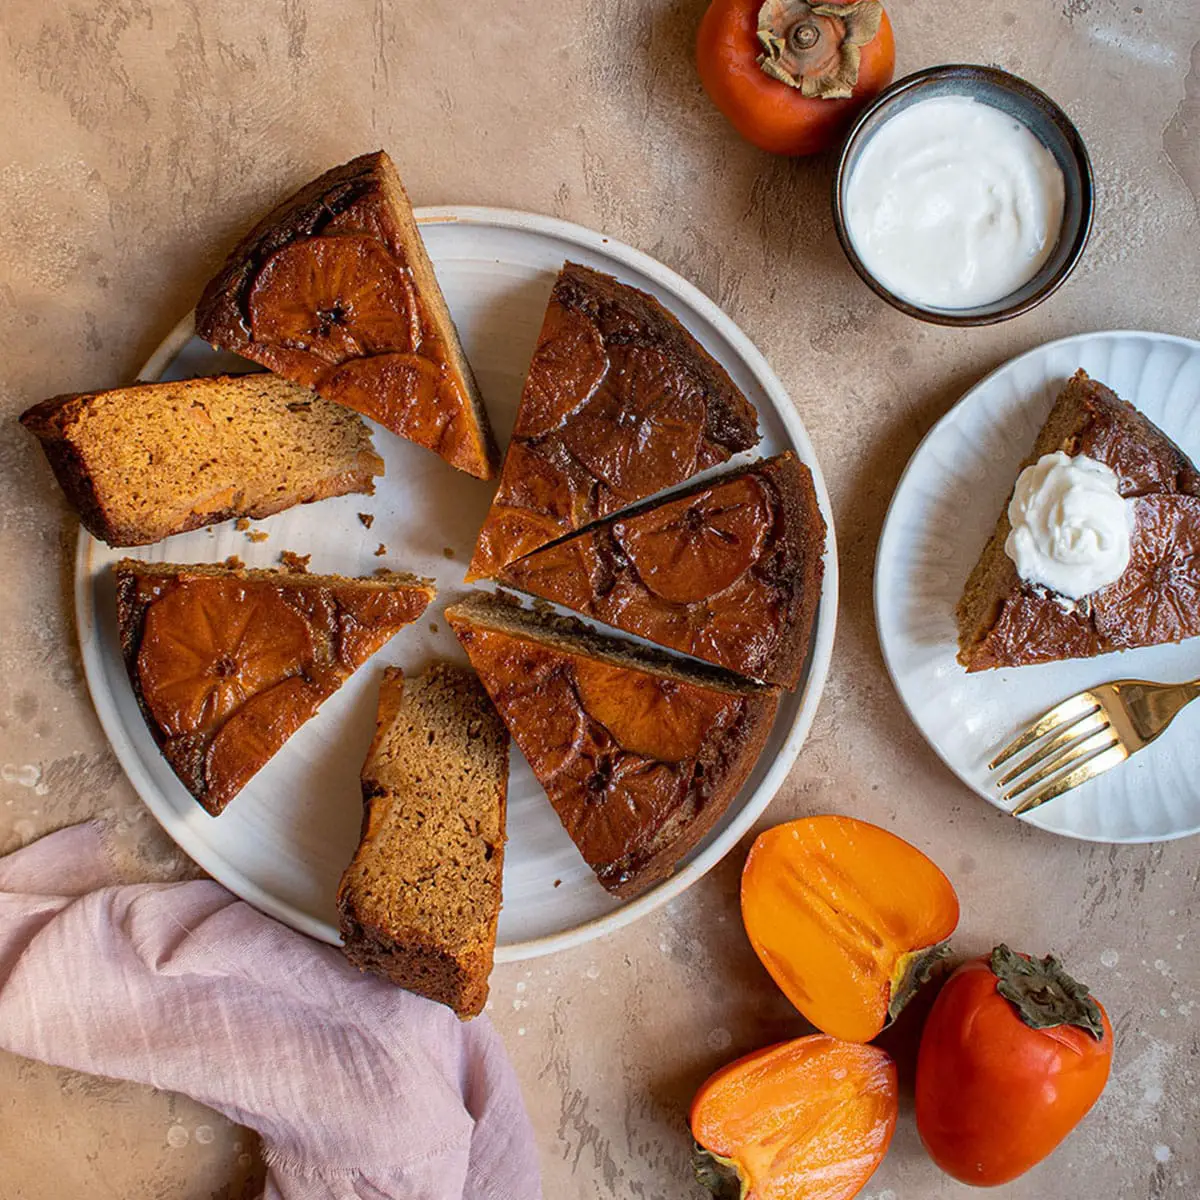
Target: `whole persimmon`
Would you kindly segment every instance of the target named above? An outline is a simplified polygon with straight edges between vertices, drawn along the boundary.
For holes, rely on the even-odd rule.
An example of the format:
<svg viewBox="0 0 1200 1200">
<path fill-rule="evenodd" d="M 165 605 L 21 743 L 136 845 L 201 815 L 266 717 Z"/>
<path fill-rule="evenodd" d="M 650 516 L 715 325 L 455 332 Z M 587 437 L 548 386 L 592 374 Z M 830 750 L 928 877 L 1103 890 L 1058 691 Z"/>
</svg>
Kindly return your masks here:
<svg viewBox="0 0 1200 1200">
<path fill-rule="evenodd" d="M 1109 1076 L 1113 1046 L 1113 1032 L 1103 1007 L 1051 957 L 1036 960 L 1000 945 L 988 956 L 965 963 L 950 977 L 929 1013 L 919 1047 L 916 1083 L 916 1114 L 919 1134 L 929 1154 L 941 1169 L 966 1184 L 992 1186 L 1009 1182 L 1049 1155 L 1091 1108 L 1101 1094 Z"/>
<path fill-rule="evenodd" d="M 697 39 L 697 64 L 702 84 L 713 102 L 742 136 L 763 150 L 783 155 L 813 155 L 837 143 L 860 110 L 892 80 L 896 52 L 891 24 L 879 0 L 829 0 L 823 4 L 800 0 L 713 0 L 700 23 Z"/>
</svg>

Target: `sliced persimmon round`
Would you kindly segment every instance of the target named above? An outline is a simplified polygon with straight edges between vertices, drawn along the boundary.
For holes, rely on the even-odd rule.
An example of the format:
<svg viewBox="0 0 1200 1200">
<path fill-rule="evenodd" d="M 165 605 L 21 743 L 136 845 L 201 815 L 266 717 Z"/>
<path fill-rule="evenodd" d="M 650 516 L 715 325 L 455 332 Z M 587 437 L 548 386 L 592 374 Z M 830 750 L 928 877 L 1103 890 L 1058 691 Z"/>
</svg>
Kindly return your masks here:
<svg viewBox="0 0 1200 1200">
<path fill-rule="evenodd" d="M 591 397 L 608 368 L 608 359 L 600 335 L 593 322 L 584 314 L 552 302 L 547 312 L 545 323 L 526 378 L 513 436 L 531 438 L 542 436 L 561 424 L 566 417 Z"/>
<path fill-rule="evenodd" d="M 676 501 L 613 525 L 613 535 L 632 562 L 646 588 L 671 603 L 694 603 L 724 590 L 749 569 L 757 559 L 771 527 L 771 508 L 761 485 L 753 478 L 743 477 L 718 488 Z"/>
<path fill-rule="evenodd" d="M 366 354 L 415 351 L 422 341 L 419 316 L 409 274 L 378 239 L 363 235 L 317 236 L 293 242 L 273 253 L 259 272 L 246 298 L 252 334 L 256 341 L 306 351 L 333 365 Z"/>
<path fill-rule="evenodd" d="M 689 1120 L 696 1146 L 694 1165 L 698 1179 L 719 1198 L 738 1197 L 742 1200 L 849 1200 L 860 1192 L 887 1153 L 899 1112 L 896 1065 L 884 1050 L 818 1034 L 771 1046 L 746 1056 L 719 1070 L 703 1084 L 692 1103 Z"/>
<path fill-rule="evenodd" d="M 852 1042 L 869 1042 L 895 1017 L 946 950 L 944 944 L 958 924 L 959 904 L 950 881 L 928 857 L 896 835 L 866 822 L 843 816 L 828 815 L 798 819 L 764 831 L 753 844 L 741 877 L 742 920 L 752 946 L 774 980 L 805 1017 L 821 1031 Z"/>
</svg>

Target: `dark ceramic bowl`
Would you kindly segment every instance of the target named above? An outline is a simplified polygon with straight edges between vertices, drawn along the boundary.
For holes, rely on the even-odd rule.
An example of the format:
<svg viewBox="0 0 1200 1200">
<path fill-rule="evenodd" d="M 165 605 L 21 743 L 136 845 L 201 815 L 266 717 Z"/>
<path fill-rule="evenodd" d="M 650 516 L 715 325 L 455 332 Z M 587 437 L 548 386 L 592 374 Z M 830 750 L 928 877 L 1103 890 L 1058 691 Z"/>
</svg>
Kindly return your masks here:
<svg viewBox="0 0 1200 1200">
<path fill-rule="evenodd" d="M 929 68 L 900 79 L 883 92 L 861 113 L 849 132 L 840 157 L 834 183 L 833 206 L 835 227 L 842 247 L 853 268 L 874 292 L 896 308 L 923 321 L 950 326 L 974 326 L 996 323 L 1027 312 L 1047 298 L 1068 278 L 1084 251 L 1091 230 L 1094 212 L 1094 183 L 1089 157 L 1078 131 L 1060 107 L 1037 88 L 1010 73 L 991 67 L 953 64 Z M 967 96 L 1001 110 L 1026 126 L 1044 145 L 1061 169 L 1066 190 L 1063 218 L 1055 248 L 1035 276 L 1014 292 L 995 301 L 968 308 L 942 308 L 920 305 L 901 298 L 881 283 L 860 260 L 851 241 L 844 218 L 845 191 L 854 168 L 869 139 L 887 121 L 912 104 L 940 96 Z"/>
</svg>

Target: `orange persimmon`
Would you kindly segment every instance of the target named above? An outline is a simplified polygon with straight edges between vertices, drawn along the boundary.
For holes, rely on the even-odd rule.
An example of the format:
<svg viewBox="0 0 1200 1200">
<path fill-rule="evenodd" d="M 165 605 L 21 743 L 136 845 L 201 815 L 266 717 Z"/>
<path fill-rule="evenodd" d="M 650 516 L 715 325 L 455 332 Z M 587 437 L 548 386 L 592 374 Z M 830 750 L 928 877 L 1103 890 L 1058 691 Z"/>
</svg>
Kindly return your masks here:
<svg viewBox="0 0 1200 1200">
<path fill-rule="evenodd" d="M 958 925 L 958 899 L 948 879 L 927 856 L 892 833 L 857 819 L 828 815 L 794 820 L 763 832 L 752 846 L 741 877 L 742 920 L 751 944 L 771 976 L 800 1012 L 821 1031 L 849 1041 L 865 1042 L 875 1037 L 900 1010 L 945 951 L 944 942 Z"/>
<path fill-rule="evenodd" d="M 891 1058 L 877 1047 L 844 1042 L 819 1033 L 772 1046 L 743 1057 L 718 1071 L 703 1084 L 692 1103 L 688 1121 L 697 1144 L 694 1164 L 698 1179 L 718 1197 L 739 1200 L 849 1200 L 861 1190 L 886 1154 L 895 1126 L 898 1107 L 897 1071 Z"/>
</svg>

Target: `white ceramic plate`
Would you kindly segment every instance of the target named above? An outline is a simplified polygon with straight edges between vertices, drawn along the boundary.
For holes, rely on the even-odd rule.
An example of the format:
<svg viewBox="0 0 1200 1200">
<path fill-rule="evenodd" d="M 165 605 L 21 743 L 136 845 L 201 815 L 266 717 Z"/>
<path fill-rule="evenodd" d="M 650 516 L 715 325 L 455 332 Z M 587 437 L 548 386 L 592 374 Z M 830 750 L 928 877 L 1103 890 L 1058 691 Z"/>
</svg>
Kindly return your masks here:
<svg viewBox="0 0 1200 1200">
<path fill-rule="evenodd" d="M 1062 385 L 1080 367 L 1139 408 L 1195 459 L 1200 459 L 1200 343 L 1173 336 L 1139 332 L 1107 332 L 1075 336 L 1049 343 L 1007 363 L 978 384 L 932 429 L 915 452 L 895 492 L 878 549 L 875 578 L 876 616 L 884 657 L 898 691 L 915 723 L 947 765 L 969 786 L 994 805 L 1005 807 L 985 765 L 1027 721 L 1063 698 L 1102 681 L 1130 677 L 1172 681 L 1200 677 L 1200 639 L 1082 660 L 968 674 L 957 664 L 954 612 L 964 583 L 1013 488 L 1017 472 Z M 1184 836 L 1200 830 L 1200 706 L 1183 711 L 1161 741 L 1124 764 L 1026 815 L 1023 819 L 1048 831 L 1093 841 L 1144 842 Z"/>
<path fill-rule="evenodd" d="M 417 671 L 435 657 L 466 661 L 440 614 L 466 591 L 461 579 L 493 490 L 406 441 L 376 428 L 375 442 L 388 467 L 373 497 L 349 496 L 295 508 L 255 524 L 269 539 L 255 544 L 229 522 L 129 552 L 115 551 L 81 533 L 76 576 L 77 621 L 87 679 L 102 724 L 132 784 L 168 832 L 189 855 L 233 892 L 306 934 L 337 943 L 334 897 L 337 882 L 357 843 L 361 812 L 358 774 L 372 730 L 380 668 L 386 663 Z M 520 392 L 554 278 L 567 257 L 600 269 L 659 297 L 723 365 L 759 411 L 763 455 L 791 448 L 811 467 L 829 532 L 822 597 L 805 681 L 783 701 L 773 733 L 754 773 L 719 825 L 673 876 L 636 901 L 620 904 L 598 886 L 514 746 L 509 795 L 509 828 L 497 953 L 501 962 L 546 953 L 608 933 L 664 903 L 703 875 L 734 845 L 768 804 L 793 763 L 811 724 L 829 665 L 837 604 L 836 552 L 828 498 L 811 444 L 790 400 L 761 356 L 732 322 L 695 288 L 647 255 L 577 226 L 529 214 L 479 208 L 447 208 L 417 212 L 428 249 L 503 445 L 511 431 Z M 440 593 L 422 621 L 402 632 L 349 680 L 254 778 L 218 820 L 208 816 L 184 789 L 160 756 L 137 708 L 119 652 L 109 565 L 127 552 L 151 561 L 219 561 L 235 553 L 251 566 L 275 565 L 284 548 L 312 556 L 310 571 L 365 575 L 384 564 L 435 578 Z M 193 336 L 190 316 L 166 339 L 140 376 L 176 378 L 247 367 L 241 360 L 217 353 Z M 359 511 L 375 514 L 369 531 L 357 518 Z"/>
</svg>

